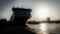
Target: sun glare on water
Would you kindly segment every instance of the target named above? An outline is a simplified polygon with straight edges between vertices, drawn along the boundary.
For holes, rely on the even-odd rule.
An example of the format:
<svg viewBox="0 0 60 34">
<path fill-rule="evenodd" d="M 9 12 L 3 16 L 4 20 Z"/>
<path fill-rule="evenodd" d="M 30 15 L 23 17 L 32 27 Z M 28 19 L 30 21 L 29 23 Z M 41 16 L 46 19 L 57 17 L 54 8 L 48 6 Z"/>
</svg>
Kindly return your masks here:
<svg viewBox="0 0 60 34">
<path fill-rule="evenodd" d="M 40 29 L 43 34 L 48 34 L 47 29 L 47 23 L 41 23 L 40 25 Z"/>
<path fill-rule="evenodd" d="M 46 31 L 46 24 L 45 23 L 41 23 L 40 25 L 40 29 L 43 31 Z"/>
</svg>

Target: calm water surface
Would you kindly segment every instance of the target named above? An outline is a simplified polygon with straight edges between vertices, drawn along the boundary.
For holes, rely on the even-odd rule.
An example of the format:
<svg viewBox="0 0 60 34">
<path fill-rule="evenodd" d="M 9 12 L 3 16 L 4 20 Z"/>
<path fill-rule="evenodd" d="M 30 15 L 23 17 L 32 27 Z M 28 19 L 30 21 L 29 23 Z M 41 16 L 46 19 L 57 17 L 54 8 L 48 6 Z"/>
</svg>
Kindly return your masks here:
<svg viewBox="0 0 60 34">
<path fill-rule="evenodd" d="M 28 26 L 29 27 L 36 30 L 39 30 L 39 33 L 40 34 L 40 32 L 44 32 L 41 34 L 60 34 L 60 23 L 56 24 L 57 23 L 41 23 L 39 24 L 27 24 Z"/>
</svg>

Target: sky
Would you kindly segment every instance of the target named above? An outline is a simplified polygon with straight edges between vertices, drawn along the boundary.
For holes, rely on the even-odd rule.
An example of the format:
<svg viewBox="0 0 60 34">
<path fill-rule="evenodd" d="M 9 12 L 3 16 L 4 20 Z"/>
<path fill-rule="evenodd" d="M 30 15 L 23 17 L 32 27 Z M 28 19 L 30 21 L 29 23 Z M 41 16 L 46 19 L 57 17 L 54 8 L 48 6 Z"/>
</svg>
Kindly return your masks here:
<svg viewBox="0 0 60 34">
<path fill-rule="evenodd" d="M 3 18 L 4 19 L 4 18 L 6 19 L 9 20 L 12 14 L 12 9 L 11 9 L 14 6 L 14 7 L 31 8 L 32 9 L 31 15 L 32 17 L 31 17 L 31 20 L 39 20 L 40 21 L 40 20 L 46 20 L 47 17 L 50 17 L 51 18 L 51 20 L 60 20 L 60 0 L 0 0 L 0 19 L 2 19 Z M 41 11 L 40 9 L 43 9 L 44 10 L 46 9 L 47 12 L 48 12 L 48 16 L 46 16 L 46 18 L 43 19 L 39 18 L 39 16 L 36 16 L 41 14 L 38 14 L 39 13 L 38 10 Z M 44 15 L 44 13 L 46 14 L 45 12 L 44 13 L 42 13 Z M 43 8 L 41 8 L 42 6 Z M 41 16 L 40 17 L 41 17 Z"/>
</svg>

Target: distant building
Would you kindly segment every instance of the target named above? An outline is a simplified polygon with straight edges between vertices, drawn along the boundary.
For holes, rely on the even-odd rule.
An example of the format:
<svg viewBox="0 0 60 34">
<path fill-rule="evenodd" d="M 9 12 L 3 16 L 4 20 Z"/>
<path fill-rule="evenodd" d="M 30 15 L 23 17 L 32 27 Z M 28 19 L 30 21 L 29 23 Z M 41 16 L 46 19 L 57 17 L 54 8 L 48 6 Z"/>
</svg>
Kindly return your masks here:
<svg viewBox="0 0 60 34">
<path fill-rule="evenodd" d="M 48 17 L 47 20 L 48 24 L 50 21 L 50 17 Z"/>
</svg>

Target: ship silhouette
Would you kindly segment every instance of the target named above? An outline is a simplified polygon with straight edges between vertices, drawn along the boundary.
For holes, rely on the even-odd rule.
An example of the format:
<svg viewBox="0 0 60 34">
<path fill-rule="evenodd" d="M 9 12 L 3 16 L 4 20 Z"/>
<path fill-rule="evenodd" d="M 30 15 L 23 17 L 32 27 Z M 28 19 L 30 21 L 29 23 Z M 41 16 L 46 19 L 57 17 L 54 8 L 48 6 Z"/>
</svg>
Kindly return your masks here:
<svg viewBox="0 0 60 34">
<path fill-rule="evenodd" d="M 4 25 L 2 27 L 0 26 L 1 27 L 0 31 L 2 32 L 0 34 L 37 34 L 33 31 L 32 30 L 32 29 L 26 26 L 28 25 L 25 25 L 26 21 L 31 17 L 30 13 L 32 10 L 31 9 L 21 8 L 12 8 L 12 12 L 13 12 L 11 17 L 9 22 L 8 20 L 7 23 L 5 19 L 2 20 L 3 24 L 0 25 Z M 5 22 L 6 22 L 6 23 L 5 24 Z"/>
</svg>

